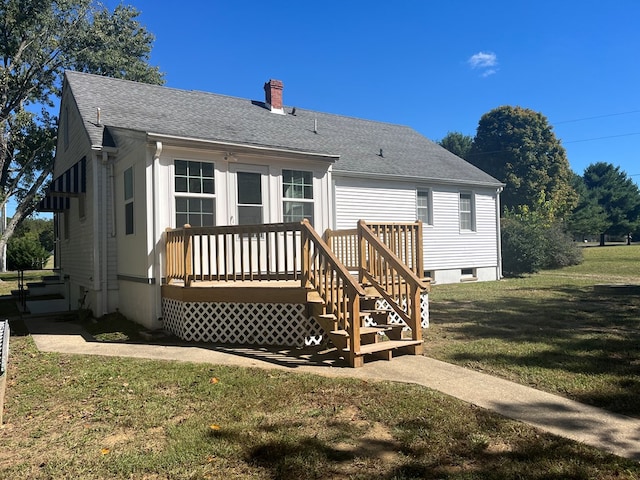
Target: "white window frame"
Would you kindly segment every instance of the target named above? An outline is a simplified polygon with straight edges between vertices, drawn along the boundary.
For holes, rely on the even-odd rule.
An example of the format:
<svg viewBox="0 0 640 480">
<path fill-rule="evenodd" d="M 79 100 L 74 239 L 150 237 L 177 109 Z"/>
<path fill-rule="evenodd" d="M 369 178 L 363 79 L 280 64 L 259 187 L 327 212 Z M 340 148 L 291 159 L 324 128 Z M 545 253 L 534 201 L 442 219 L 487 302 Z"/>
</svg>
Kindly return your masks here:
<svg viewBox="0 0 640 480">
<path fill-rule="evenodd" d="M 213 226 L 217 225 L 217 215 L 216 211 L 217 207 L 216 180 L 216 176 L 215 163 L 211 161 L 190 159 L 186 158 L 174 158 L 172 165 L 173 212 L 173 219 L 176 228 L 180 228 L 185 225 L 178 225 L 178 214 L 177 203 L 178 199 L 185 199 L 188 205 L 190 199 L 208 200 L 212 200 L 213 203 L 211 212 L 203 212 L 202 209 L 198 212 L 194 211 L 180 212 L 188 214 L 191 213 L 199 214 L 201 219 L 203 214 L 210 215 L 213 221 Z M 200 178 L 200 192 L 190 192 L 189 178 Z M 187 162 L 187 175 L 176 175 L 176 162 Z M 213 181 L 213 193 L 202 193 L 202 181 L 205 179 Z M 189 175 L 189 163 L 195 163 L 200 164 L 200 175 L 194 176 Z M 186 178 L 187 183 L 186 187 L 187 191 L 176 190 L 176 179 L 179 177 Z M 202 175 L 202 164 L 211 164 L 212 173 L 212 177 Z"/>
<path fill-rule="evenodd" d="M 433 224 L 432 192 L 431 188 L 416 188 L 416 218 L 422 221 L 423 225 L 432 226 Z M 420 204 L 420 197 L 426 198 L 427 204 L 426 206 Z"/>
<path fill-rule="evenodd" d="M 313 226 L 315 218 L 315 197 L 314 174 L 312 171 L 299 169 L 287 168 L 289 169 L 282 169 L 281 175 L 282 189 L 282 212 L 283 222 L 296 221 L 300 221 L 303 219 L 289 220 L 285 220 L 286 205 L 295 203 L 298 204 L 311 204 L 311 218 L 307 218 Z M 287 185 L 284 180 L 285 172 L 289 172 L 307 174 L 310 176 L 308 184 L 304 183 L 302 184 L 303 190 L 310 187 L 311 191 L 311 198 L 290 197 L 286 196 L 286 190 L 285 186 Z"/>
<path fill-rule="evenodd" d="M 133 235 L 135 232 L 135 210 L 134 206 L 135 188 L 135 179 L 133 165 L 123 172 L 123 178 L 124 206 L 125 212 L 124 216 L 125 222 L 125 235 Z M 131 223 L 131 231 L 128 230 L 128 223 L 129 215 L 132 217 L 130 219 Z M 130 181 L 130 185 L 128 184 L 128 180 Z M 129 174 L 131 178 L 128 178 Z"/>
<path fill-rule="evenodd" d="M 459 194 L 459 200 L 458 204 L 459 212 L 459 227 L 461 232 L 476 232 L 476 219 L 475 196 L 474 192 L 468 191 L 461 191 Z M 463 196 L 466 201 L 467 197 L 469 200 L 469 209 L 463 209 Z M 469 228 L 466 228 L 466 225 L 463 225 L 463 218 L 467 216 L 469 217 Z"/>
</svg>

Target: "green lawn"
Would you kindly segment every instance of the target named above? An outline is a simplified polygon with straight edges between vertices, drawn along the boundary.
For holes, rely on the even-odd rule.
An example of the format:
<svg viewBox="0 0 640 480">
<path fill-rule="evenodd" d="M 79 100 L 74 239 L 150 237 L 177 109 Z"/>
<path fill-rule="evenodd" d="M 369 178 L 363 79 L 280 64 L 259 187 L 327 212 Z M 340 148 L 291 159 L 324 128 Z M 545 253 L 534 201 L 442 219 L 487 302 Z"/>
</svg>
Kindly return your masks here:
<svg viewBox="0 0 640 480">
<path fill-rule="evenodd" d="M 431 328 L 425 331 L 427 355 L 443 360 L 505 377 L 515 381 L 628 415 L 640 416 L 640 295 L 595 294 L 593 285 L 605 283 L 640 284 L 640 246 L 593 247 L 585 249 L 585 262 L 581 265 L 554 271 L 547 271 L 524 278 L 472 284 L 434 285 L 430 299 Z"/>
<path fill-rule="evenodd" d="M 15 479 L 390 479 L 640 479 L 640 465 L 534 429 L 419 386 L 329 378 L 285 372 L 201 364 L 39 353 L 18 318 L 14 320 L 4 426 L 0 427 L 0 478 Z M 637 298 L 593 295 L 593 285 L 602 281 L 639 282 L 640 278 L 627 264 L 638 260 L 639 247 L 587 249 L 585 265 L 524 278 L 486 283 L 435 286 L 431 298 L 431 328 L 426 331 L 428 354 L 629 414 L 638 415 L 638 327 L 640 303 Z M 116 329 L 125 341 L 135 334 L 119 318 L 113 333 L 100 326 L 93 334 L 111 342 Z"/>
</svg>

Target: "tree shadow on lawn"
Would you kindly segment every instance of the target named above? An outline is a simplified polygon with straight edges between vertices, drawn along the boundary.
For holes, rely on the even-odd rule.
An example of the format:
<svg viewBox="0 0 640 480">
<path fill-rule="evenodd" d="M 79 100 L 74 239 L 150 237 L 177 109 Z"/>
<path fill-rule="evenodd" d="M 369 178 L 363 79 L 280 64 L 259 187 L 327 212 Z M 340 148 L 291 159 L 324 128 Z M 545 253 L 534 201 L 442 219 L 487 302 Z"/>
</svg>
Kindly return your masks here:
<svg viewBox="0 0 640 480">
<path fill-rule="evenodd" d="M 498 299 L 461 302 L 434 299 L 430 305 L 430 316 L 434 329 L 426 332 L 427 346 L 431 340 L 444 345 L 441 349 L 449 359 L 459 363 L 476 363 L 505 370 L 515 371 L 533 377 L 538 369 L 556 370 L 559 377 L 567 377 L 564 372 L 572 373 L 573 379 L 563 380 L 573 384 L 564 393 L 579 401 L 599 406 L 617 412 L 640 417 L 640 296 L 610 295 L 596 295 L 591 288 L 563 287 L 547 289 L 553 291 L 553 295 L 545 295 L 541 299 L 527 294 L 527 289 L 522 289 L 522 295 L 515 294 Z M 607 391 L 594 391 L 594 387 L 581 385 L 580 375 L 603 376 L 604 380 L 591 380 L 584 383 L 598 385 Z"/>
</svg>

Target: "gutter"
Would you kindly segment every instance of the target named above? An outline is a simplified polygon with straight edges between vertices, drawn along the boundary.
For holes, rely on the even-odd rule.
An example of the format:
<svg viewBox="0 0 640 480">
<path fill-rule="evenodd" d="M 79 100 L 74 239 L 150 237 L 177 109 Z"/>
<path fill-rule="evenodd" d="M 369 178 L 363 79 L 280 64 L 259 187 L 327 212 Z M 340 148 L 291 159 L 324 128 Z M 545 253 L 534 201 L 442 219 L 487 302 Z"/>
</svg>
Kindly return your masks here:
<svg viewBox="0 0 640 480">
<path fill-rule="evenodd" d="M 392 179 L 398 181 L 410 182 L 414 183 L 419 182 L 428 182 L 443 185 L 454 185 L 477 186 L 503 189 L 502 188 L 506 185 L 498 181 L 492 182 L 488 182 L 476 181 L 430 177 L 409 176 L 405 175 L 375 173 L 363 172 L 343 171 L 334 169 L 333 174 L 334 177 L 363 178 L 374 180 L 387 180 Z"/>
<path fill-rule="evenodd" d="M 315 157 L 327 161 L 336 162 L 340 157 L 340 155 L 322 153 L 265 146 L 244 144 L 223 141 L 209 140 L 147 132 L 147 139 L 153 142 L 159 141 L 172 145 L 186 147 L 197 145 L 212 147 L 217 147 L 224 151 L 231 148 L 238 152 L 249 153 L 261 153 L 268 152 L 280 156 L 294 156 Z"/>
</svg>

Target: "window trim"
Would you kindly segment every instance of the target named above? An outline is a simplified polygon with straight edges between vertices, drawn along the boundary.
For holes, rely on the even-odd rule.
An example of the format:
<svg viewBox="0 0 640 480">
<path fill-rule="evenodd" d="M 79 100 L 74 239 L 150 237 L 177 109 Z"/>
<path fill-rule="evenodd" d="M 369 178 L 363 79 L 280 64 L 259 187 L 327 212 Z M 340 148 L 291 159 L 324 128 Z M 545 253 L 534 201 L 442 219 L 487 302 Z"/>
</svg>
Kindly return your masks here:
<svg viewBox="0 0 640 480">
<path fill-rule="evenodd" d="M 123 177 L 124 216 L 125 225 L 124 227 L 125 235 L 134 235 L 135 233 L 135 178 L 135 174 L 133 166 L 131 166 L 123 171 Z M 128 175 L 130 171 L 130 192 L 128 186 Z"/>
<path fill-rule="evenodd" d="M 216 181 L 217 177 L 215 162 L 207 159 L 191 159 L 174 157 L 171 166 L 171 188 L 173 196 L 172 209 L 172 221 L 176 228 L 181 228 L 185 225 L 178 225 L 178 218 L 177 201 L 179 198 L 186 199 L 187 203 L 191 199 L 198 199 L 201 201 L 205 199 L 211 199 L 213 202 L 212 212 L 210 214 L 213 221 L 213 227 L 217 224 L 218 219 L 217 210 L 218 197 Z M 196 163 L 200 164 L 200 177 L 201 192 L 189 192 L 189 178 L 194 178 L 187 173 L 187 176 L 179 175 L 187 179 L 187 191 L 178 191 L 176 188 L 176 161 L 187 162 L 187 170 L 189 167 L 189 163 Z M 212 180 L 213 184 L 213 193 L 202 193 L 202 182 L 203 178 Z M 212 177 L 202 177 L 202 164 L 206 164 L 211 165 L 212 173 Z M 203 213 L 201 209 L 200 217 Z"/>
<path fill-rule="evenodd" d="M 458 210 L 459 228 L 460 232 L 465 233 L 471 233 L 476 232 L 476 216 L 475 193 L 472 191 L 460 191 L 458 195 Z M 462 220 L 463 214 L 467 213 L 469 214 L 470 224 L 470 228 L 463 228 Z M 469 201 L 469 211 L 462 211 L 462 202 L 463 196 L 467 197 L 468 195 Z"/>
<path fill-rule="evenodd" d="M 434 223 L 433 218 L 433 212 L 432 189 L 430 188 L 418 187 L 416 190 L 416 219 L 421 220 L 419 211 L 426 209 L 427 221 L 422 220 L 423 225 L 429 226 L 433 226 Z M 419 205 L 420 194 L 426 194 L 427 202 L 426 208 L 423 206 Z"/>
<path fill-rule="evenodd" d="M 283 168 L 281 172 L 282 211 L 282 221 L 286 223 L 285 216 L 285 205 L 297 203 L 310 204 L 312 212 L 311 214 L 311 218 L 307 218 L 313 226 L 314 222 L 315 216 L 315 179 L 314 172 L 310 170 L 306 170 L 291 168 Z M 285 183 L 285 172 L 308 174 L 310 176 L 308 184 L 304 183 L 302 184 L 303 188 L 310 187 L 311 191 L 311 198 L 303 198 L 305 197 L 298 198 L 285 196 L 285 185 L 293 185 Z M 288 222 L 292 222 L 301 221 L 302 219 L 298 220 L 289 220 Z"/>
</svg>

